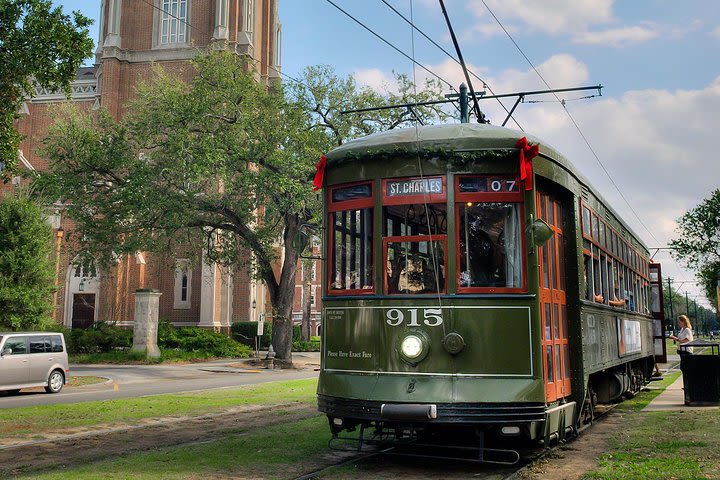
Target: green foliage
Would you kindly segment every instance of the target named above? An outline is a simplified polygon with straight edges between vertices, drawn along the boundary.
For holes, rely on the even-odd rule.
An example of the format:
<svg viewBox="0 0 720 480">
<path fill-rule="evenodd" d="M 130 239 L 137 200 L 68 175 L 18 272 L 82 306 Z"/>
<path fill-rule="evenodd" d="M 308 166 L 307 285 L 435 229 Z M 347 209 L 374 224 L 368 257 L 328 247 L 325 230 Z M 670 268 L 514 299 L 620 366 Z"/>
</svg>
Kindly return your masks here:
<svg viewBox="0 0 720 480">
<path fill-rule="evenodd" d="M 674 287 L 670 293 L 667 279 L 663 283 L 663 289 L 664 309 L 666 320 L 666 329 L 677 331 L 676 318 L 682 314 L 687 315 L 690 319 L 693 326 L 693 330 L 697 333 L 705 333 L 718 328 L 718 323 L 714 313 L 710 310 L 701 305 L 694 299 L 686 297 L 685 293 L 678 291 Z M 709 299 L 711 294 L 714 295 L 714 285 L 711 291 L 705 291 Z M 701 269 L 698 275 L 702 276 L 704 269 Z M 669 286 L 675 287 L 674 283 Z"/>
<path fill-rule="evenodd" d="M 235 340 L 254 349 L 256 345 L 257 328 L 258 324 L 257 322 L 237 322 L 231 326 L 231 337 Z M 267 349 L 271 342 L 272 334 L 272 323 L 266 322 L 264 325 L 263 334 L 260 339 L 259 346 L 260 349 Z"/>
<path fill-rule="evenodd" d="M 133 334 L 132 330 L 120 328 L 110 323 L 104 322 L 96 322 L 92 327 L 85 329 L 67 329 L 65 332 L 66 343 L 70 354 L 92 354 L 110 352 L 122 349 L 127 349 L 131 347 L 133 342 Z"/>
<path fill-rule="evenodd" d="M 250 357 L 251 349 L 224 334 L 199 327 L 183 327 L 177 328 L 163 320 L 159 324 L 158 333 L 158 346 L 162 349 L 173 349 L 188 352 L 205 353 L 209 357 L 242 358 Z"/>
<path fill-rule="evenodd" d="M 52 236 L 50 227 L 44 220 L 41 209 L 33 203 L 25 199 L 13 197 L 6 197 L 0 201 L 0 330 L 30 330 L 39 329 L 51 323 L 52 295 L 55 289 L 54 282 L 54 267 L 51 257 L 52 251 Z"/>
<path fill-rule="evenodd" d="M 34 96 L 34 84 L 53 90 L 68 89 L 70 84 L 83 60 L 92 54 L 93 43 L 89 36 L 88 28 L 93 22 L 76 11 L 70 16 L 63 14 L 61 7 L 53 8 L 51 0 L 2 0 L 0 7 L 0 100 L 0 161 L 6 168 L 1 174 L 7 181 L 17 164 L 17 152 L 21 137 L 14 129 L 13 122 L 19 117 L 18 111 L 26 97 Z"/>
<path fill-rule="evenodd" d="M 292 346 L 293 344 L 293 351 L 304 352 L 315 352 L 320 351 L 320 341 L 307 341 L 307 342 L 299 340 L 294 340 Z"/>
<path fill-rule="evenodd" d="M 193 61 L 196 76 L 189 82 L 158 69 L 151 80 L 140 86 L 126 116 L 118 123 L 104 111 L 92 116 L 69 108 L 50 129 L 43 154 L 49 159 L 50 169 L 33 186 L 51 200 L 63 198 L 68 206 L 68 213 L 84 236 L 84 245 L 103 263 L 109 263 L 119 255 L 143 251 L 154 252 L 181 251 L 188 256 L 204 247 L 206 259 L 227 266 L 250 268 L 267 286 L 274 317 L 273 345 L 280 359 L 289 359 L 292 339 L 291 319 L 298 252 L 292 242 L 302 224 L 319 223 L 319 197 L 310 188 L 316 162 L 322 152 L 350 138 L 375 131 L 407 124 L 407 113 L 387 112 L 345 119 L 339 111 L 349 107 L 372 106 L 408 99 L 416 94 L 407 77 L 399 76 L 397 93 L 379 94 L 368 89 L 359 89 L 351 78 L 339 79 L 325 67 L 309 68 L 305 80 L 310 87 L 260 84 L 245 58 L 225 50 L 198 55 Z M 418 95 L 418 101 L 439 96 L 439 87 L 431 82 Z M 420 109 L 420 116 L 430 116 L 434 109 Z M 282 264 L 278 277 L 272 268 Z M 263 222 L 257 222 L 258 212 L 262 212 Z M 247 264 L 250 251 L 254 262 Z M 276 248 L 280 238 L 284 248 Z"/>
<path fill-rule="evenodd" d="M 416 89 L 414 84 L 407 75 L 394 72 L 395 85 L 384 85 L 384 91 L 380 92 L 368 87 L 359 88 L 352 76 L 340 77 L 336 75 L 333 68 L 327 65 L 307 67 L 302 76 L 303 82 L 292 84 L 289 92 L 293 99 L 302 105 L 305 110 L 313 114 L 313 128 L 322 129 L 325 135 L 326 151 L 351 139 L 377 132 L 400 127 L 413 126 L 415 115 L 425 123 L 445 120 L 450 117 L 440 106 L 421 106 L 413 108 L 414 113 L 405 107 L 400 108 L 349 114 L 341 114 L 342 111 L 369 108 L 390 105 L 429 101 L 442 99 L 442 85 L 439 81 L 430 79 Z"/>
<path fill-rule="evenodd" d="M 715 291 L 720 271 L 720 189 L 716 189 L 709 197 L 678 219 L 678 238 L 670 242 L 670 246 L 675 249 L 673 253 L 675 257 L 683 261 L 690 267 L 697 270 L 704 290 L 711 304 L 717 304 Z"/>
</svg>

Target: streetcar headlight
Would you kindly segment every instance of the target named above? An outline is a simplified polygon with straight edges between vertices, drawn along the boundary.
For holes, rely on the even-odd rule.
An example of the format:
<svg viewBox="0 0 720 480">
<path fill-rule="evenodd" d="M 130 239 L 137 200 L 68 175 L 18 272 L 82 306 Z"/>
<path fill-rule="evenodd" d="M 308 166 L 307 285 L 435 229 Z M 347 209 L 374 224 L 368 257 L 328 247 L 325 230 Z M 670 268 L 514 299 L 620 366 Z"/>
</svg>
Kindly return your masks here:
<svg viewBox="0 0 720 480">
<path fill-rule="evenodd" d="M 402 354 L 409 359 L 415 359 L 420 356 L 423 351 L 423 343 L 421 338 L 415 335 L 407 335 L 402 341 L 400 346 Z"/>
</svg>

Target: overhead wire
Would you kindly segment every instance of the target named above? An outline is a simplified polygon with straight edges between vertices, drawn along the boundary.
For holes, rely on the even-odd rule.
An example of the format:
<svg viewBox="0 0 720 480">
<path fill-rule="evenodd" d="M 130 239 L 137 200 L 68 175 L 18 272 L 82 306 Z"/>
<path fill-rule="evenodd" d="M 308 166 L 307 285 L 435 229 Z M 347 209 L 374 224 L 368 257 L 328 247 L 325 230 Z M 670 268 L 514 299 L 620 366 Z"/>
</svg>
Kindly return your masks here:
<svg viewBox="0 0 720 480">
<path fill-rule="evenodd" d="M 430 220 L 430 213 L 428 201 L 429 193 L 429 187 L 423 197 L 429 242 L 429 246 L 428 250 L 431 256 L 437 299 L 441 317 L 443 304 L 442 300 L 440 284 L 440 267 L 438 250 L 433 239 L 433 232 Z M 414 125 L 416 139 L 415 146 L 417 163 L 421 181 L 424 186 L 426 184 L 420 154 L 420 150 L 419 127 L 417 121 Z M 412 70 L 413 78 L 414 99 L 417 107 L 417 86 L 416 69 L 413 64 Z M 411 30 L 411 50 L 413 63 L 415 62 L 415 32 L 414 27 Z M 409 0 L 411 19 L 413 16 L 413 0 Z M 444 320 L 441 325 L 444 338 L 446 334 L 446 328 Z M 436 227 L 440 226 L 436 220 Z"/>
<path fill-rule="evenodd" d="M 642 220 L 637 212 L 630 203 L 609 172 L 590 143 L 577 122 L 557 94 L 553 93 L 556 99 L 562 106 L 575 128 L 578 132 L 586 145 L 621 197 L 625 202 L 640 224 L 650 235 L 657 243 L 660 243 L 653 233 Z M 535 66 L 499 19 L 488 5 L 486 0 L 481 0 L 483 4 L 519 52 L 546 86 L 551 89 L 549 84 Z"/>
<path fill-rule="evenodd" d="M 459 65 L 462 65 L 460 61 L 450 52 L 439 44 L 422 30 L 414 24 L 415 23 L 406 17 L 386 0 L 381 0 L 384 4 L 394 12 L 407 23 L 416 31 L 419 33 L 432 44 L 439 49 L 455 62 Z M 472 71 L 468 69 L 468 73 L 483 83 L 483 87 L 487 89 L 493 96 L 495 93 L 486 81 Z M 496 98 L 497 101 L 506 113 L 510 116 L 510 112 L 500 99 Z M 522 127 L 512 115 L 511 118 L 521 131 L 525 131 Z"/>
<path fill-rule="evenodd" d="M 407 59 L 413 62 L 413 64 L 418 66 L 442 82 L 449 86 L 450 89 L 455 90 L 455 87 L 448 81 L 422 64 L 418 62 L 412 57 L 403 51 L 379 34 L 345 10 L 340 7 L 332 0 L 325 0 L 349 18 L 351 19 L 363 28 L 372 34 L 384 43 L 403 56 Z"/>
</svg>

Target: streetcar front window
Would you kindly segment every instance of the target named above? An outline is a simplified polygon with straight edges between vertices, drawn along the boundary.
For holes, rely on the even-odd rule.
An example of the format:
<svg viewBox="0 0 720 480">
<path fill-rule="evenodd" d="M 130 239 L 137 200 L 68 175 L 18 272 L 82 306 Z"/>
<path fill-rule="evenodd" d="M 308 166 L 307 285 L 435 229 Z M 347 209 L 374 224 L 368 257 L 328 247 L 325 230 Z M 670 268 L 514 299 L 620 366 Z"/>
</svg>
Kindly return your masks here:
<svg viewBox="0 0 720 480">
<path fill-rule="evenodd" d="M 373 286 L 372 261 L 372 228 L 373 208 L 340 211 L 333 213 L 333 249 L 331 273 L 332 277 L 331 290 L 372 290 Z"/>
<path fill-rule="evenodd" d="M 389 294 L 421 294 L 444 293 L 446 289 L 446 256 L 447 210 L 445 204 L 413 204 L 384 206 L 384 226 L 385 292 Z"/>
<path fill-rule="evenodd" d="M 444 292 L 445 288 L 445 254 L 443 242 L 428 238 L 420 241 L 387 241 L 386 261 L 387 287 L 387 294 L 423 294 Z"/>
<path fill-rule="evenodd" d="M 373 193 L 372 183 L 360 183 L 343 185 L 331 188 L 329 195 L 329 247 L 328 292 L 332 294 L 369 294 L 374 292 L 373 271 Z"/>
<path fill-rule="evenodd" d="M 457 235 L 456 239 L 458 263 L 458 293 L 493 293 L 497 292 L 518 293 L 526 290 L 523 247 L 524 243 L 524 231 L 522 227 L 523 207 L 523 197 L 517 178 L 500 175 L 490 175 L 472 176 L 458 176 L 456 185 L 455 208 L 457 223 Z M 545 216 L 555 221 L 554 209 L 541 201 L 540 208 Z M 546 272 L 544 283 L 549 284 L 557 275 Z M 544 255 L 554 254 L 555 250 L 545 250 Z"/>
<path fill-rule="evenodd" d="M 520 203 L 468 203 L 459 205 L 459 246 L 460 268 L 460 287 L 486 287 L 519 288 L 523 286 L 523 273 L 520 219 Z"/>
</svg>

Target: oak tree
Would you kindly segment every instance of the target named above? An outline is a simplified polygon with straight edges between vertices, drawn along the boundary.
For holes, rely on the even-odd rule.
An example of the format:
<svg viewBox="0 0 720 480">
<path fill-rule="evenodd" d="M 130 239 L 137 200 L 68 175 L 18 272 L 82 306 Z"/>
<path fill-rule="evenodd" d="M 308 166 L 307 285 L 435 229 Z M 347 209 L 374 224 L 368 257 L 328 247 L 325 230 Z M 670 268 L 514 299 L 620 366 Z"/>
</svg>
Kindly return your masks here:
<svg viewBox="0 0 720 480">
<path fill-rule="evenodd" d="M 394 126 L 381 123 L 390 115 L 381 116 L 369 127 L 356 128 L 338 113 L 342 107 L 387 102 L 383 96 L 355 86 L 352 81 L 318 73 L 305 81 L 305 86 L 262 85 L 245 58 L 221 50 L 197 56 L 193 61 L 195 76 L 188 83 L 159 69 L 151 80 L 140 87 L 124 118 L 118 122 L 102 111 L 92 115 L 72 110 L 52 126 L 44 148 L 51 168 L 34 186 L 51 199 L 62 198 L 82 235 L 86 248 L 108 263 L 121 254 L 139 251 L 165 252 L 193 245 L 201 247 L 207 260 L 231 267 L 251 268 L 267 287 L 273 315 L 272 343 L 279 359 L 291 361 L 292 331 L 292 308 L 299 251 L 293 240 L 303 224 L 318 223 L 319 200 L 312 188 L 313 169 L 321 153 L 338 143 L 371 130 Z"/>
<path fill-rule="evenodd" d="M 25 99 L 34 96 L 34 87 L 38 86 L 54 90 L 68 90 L 82 61 L 92 55 L 93 43 L 89 36 L 88 28 L 93 21 L 74 11 L 71 16 L 64 14 L 61 7 L 53 8 L 51 0 L 3 0 L 0 4 L 0 77 L 0 165 L 1 174 L 6 181 L 17 165 L 17 151 L 22 138 L 15 129 L 13 124 Z"/>
</svg>

